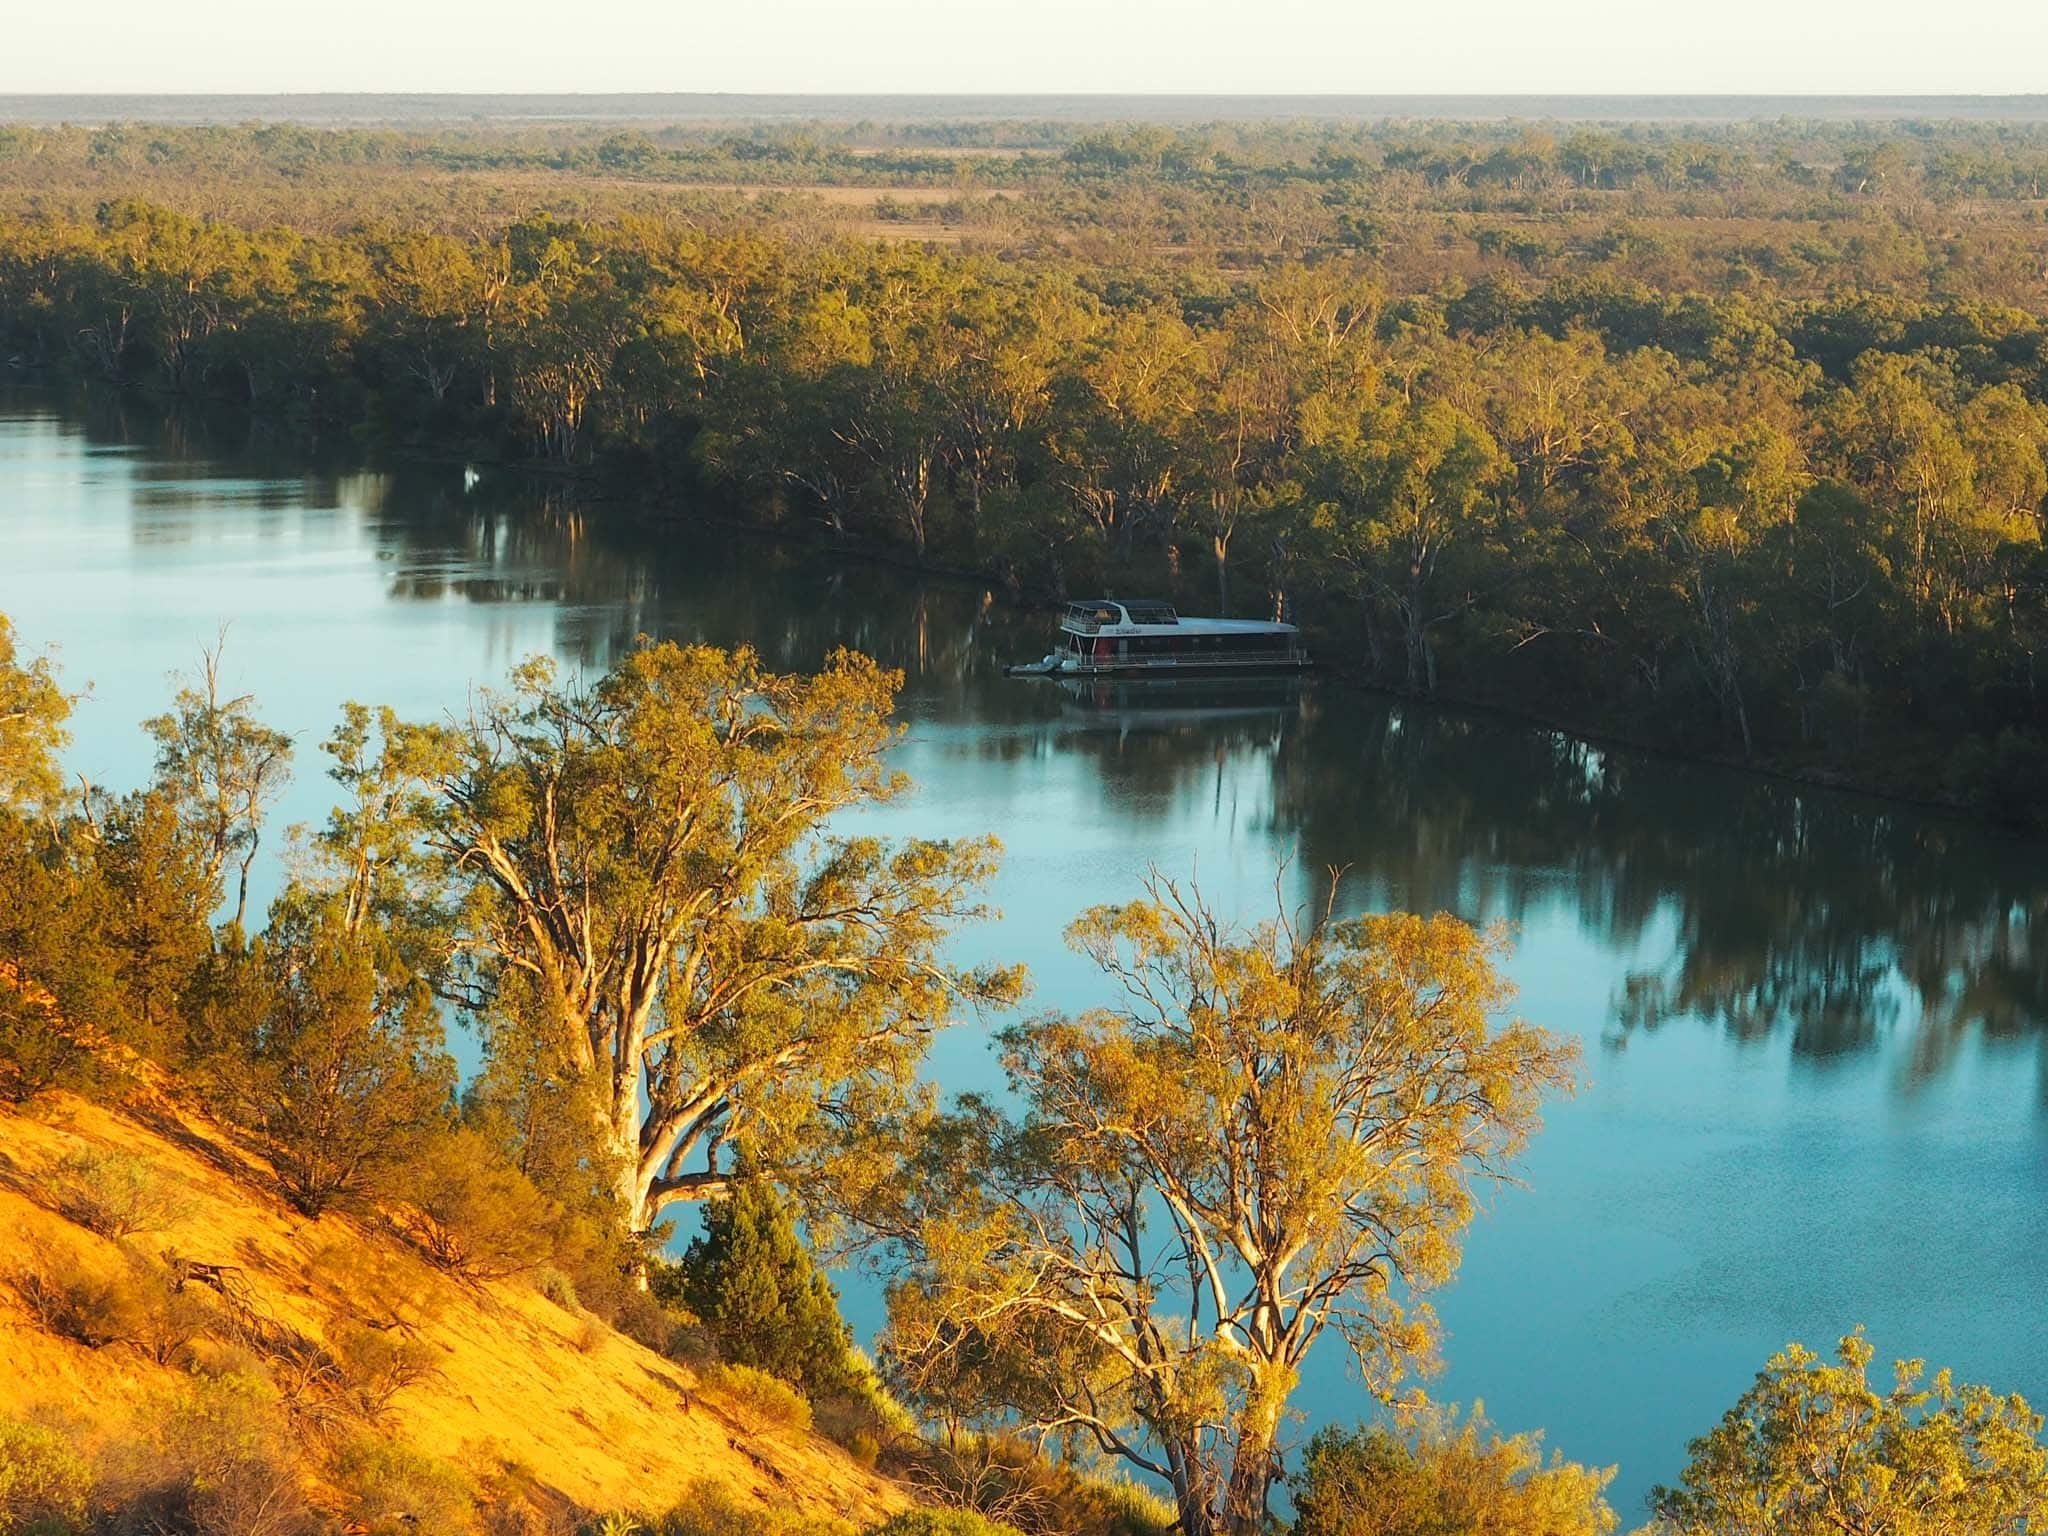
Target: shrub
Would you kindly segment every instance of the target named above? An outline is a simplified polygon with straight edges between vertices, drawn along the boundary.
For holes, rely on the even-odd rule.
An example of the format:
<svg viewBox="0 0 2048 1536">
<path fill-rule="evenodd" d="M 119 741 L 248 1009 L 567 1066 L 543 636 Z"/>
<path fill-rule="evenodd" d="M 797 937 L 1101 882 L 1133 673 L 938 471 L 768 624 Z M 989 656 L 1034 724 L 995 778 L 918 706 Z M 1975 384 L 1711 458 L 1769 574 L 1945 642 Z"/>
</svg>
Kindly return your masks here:
<svg viewBox="0 0 2048 1536">
<path fill-rule="evenodd" d="M 1023 1440 L 972 1434 L 941 1444 L 925 1444 L 905 1460 L 904 1475 L 913 1488 L 937 1508 L 969 1512 L 1032 1536 L 1064 1536 L 1067 1532 L 1086 1531 L 1101 1536 L 1163 1536 L 1176 1526 L 1175 1511 L 1161 1499 L 1129 1483 L 1096 1476 L 1048 1459 Z"/>
<path fill-rule="evenodd" d="M 702 1479 L 690 1486 L 672 1510 L 643 1524 L 644 1536 L 854 1536 L 854 1528 L 845 1521 L 806 1515 L 796 1511 L 763 1509 L 757 1501 L 738 1502 L 723 1486 Z M 585 1527 L 586 1534 L 598 1531 L 600 1527 Z"/>
<path fill-rule="evenodd" d="M 551 1265 L 545 1265 L 537 1272 L 534 1282 L 536 1290 L 549 1301 L 566 1311 L 574 1313 L 581 1309 L 574 1281 L 561 1270 Z"/>
<path fill-rule="evenodd" d="M 305 1271 L 308 1281 L 333 1291 L 336 1304 L 352 1318 L 385 1329 L 428 1321 L 439 1315 L 446 1305 L 447 1291 L 412 1253 L 391 1245 L 366 1243 L 353 1239 L 324 1244 L 314 1253 Z"/>
<path fill-rule="evenodd" d="M 128 1254 L 129 1272 L 116 1283 L 128 1320 L 125 1339 L 159 1365 L 185 1367 L 191 1363 L 194 1345 L 216 1325 L 216 1310 L 202 1292 L 181 1284 L 177 1276 L 162 1262 L 130 1250 Z"/>
<path fill-rule="evenodd" d="M 816 1397 L 855 1386 L 855 1373 L 850 1357 L 851 1334 L 839 1316 L 836 1295 L 799 1237 L 789 1211 L 766 1180 L 742 1174 L 729 1194 L 706 1213 L 704 1233 L 692 1243 L 679 1267 L 656 1281 L 688 1306 L 711 1331 L 727 1361 L 764 1371 Z"/>
<path fill-rule="evenodd" d="M 552 1255 L 560 1211 L 516 1168 L 509 1164 L 485 1136 L 467 1127 L 455 1125 L 423 1141 L 416 1158 L 391 1176 L 386 1188 L 406 1204 L 401 1223 L 409 1239 L 436 1265 L 480 1279 L 503 1278 L 536 1268 Z"/>
<path fill-rule="evenodd" d="M 353 934 L 336 918 L 295 890 L 273 907 L 270 931 L 246 949 L 227 949 L 210 963 L 196 984 L 191 1039 L 216 1110 L 262 1137 L 288 1200 L 305 1215 L 317 1216 L 334 1200 L 366 1191 L 387 1170 L 414 1162 L 419 1145 L 447 1118 L 454 1073 L 430 993 L 381 949 L 380 937 Z"/>
<path fill-rule="evenodd" d="M 877 1525 L 868 1528 L 864 1536 L 1022 1536 L 1015 1528 L 990 1519 L 973 1511 L 953 1509 L 917 1509 L 900 1513 Z"/>
<path fill-rule="evenodd" d="M 139 1335 L 141 1320 L 132 1294 L 117 1277 L 99 1275 L 83 1264 L 75 1252 L 59 1251 L 32 1241 L 23 1244 L 22 1256 L 9 1279 L 38 1324 L 48 1332 L 95 1350 Z"/>
<path fill-rule="evenodd" d="M 810 1403 L 791 1386 L 766 1372 L 745 1365 L 721 1364 L 710 1367 L 702 1373 L 702 1382 L 706 1388 L 725 1397 L 739 1409 L 763 1426 L 778 1426 L 802 1430 L 811 1427 L 812 1413 Z"/>
<path fill-rule="evenodd" d="M 403 1445 L 379 1438 L 365 1438 L 348 1445 L 336 1459 L 333 1480 L 344 1496 L 353 1522 L 370 1536 L 457 1536 L 478 1530 L 478 1492 L 470 1480 L 456 1467 Z"/>
<path fill-rule="evenodd" d="M 50 1007 L 21 995 L 11 978 L 0 977 L 0 1104 L 23 1104 L 43 1093 L 58 1090 L 91 1093 L 104 1075 L 100 1060 L 87 1042 Z"/>
<path fill-rule="evenodd" d="M 687 1347 L 681 1336 L 689 1327 L 687 1320 L 647 1293 L 635 1292 L 619 1301 L 612 1313 L 611 1322 L 613 1328 L 651 1350 L 680 1358 L 687 1354 Z"/>
<path fill-rule="evenodd" d="M 125 1268 L 106 1275 L 91 1269 L 76 1252 L 56 1250 L 40 1243 L 26 1242 L 11 1282 L 38 1323 L 47 1331 L 95 1350 L 118 1342 L 132 1345 L 157 1364 L 183 1366 L 190 1362 L 192 1345 L 214 1323 L 214 1311 L 204 1298 L 180 1286 L 173 1272 L 161 1262 L 122 1245 Z"/>
<path fill-rule="evenodd" d="M 341 1375 L 350 1410 L 366 1422 L 373 1423 L 384 1417 L 395 1394 L 432 1374 L 436 1357 L 430 1347 L 398 1332 L 352 1324 L 337 1331 L 329 1348 Z"/>
<path fill-rule="evenodd" d="M 90 1469 L 62 1437 L 45 1428 L 9 1418 L 0 1418 L 0 1536 L 32 1532 L 50 1535 L 84 1527 L 92 1483 Z"/>
<path fill-rule="evenodd" d="M 1602 1494 L 1614 1471 L 1594 1471 L 1555 1457 L 1545 1465 L 1536 1436 L 1497 1437 L 1477 1405 L 1461 1424 L 1454 1408 L 1418 1414 L 1400 1431 L 1381 1426 L 1323 1429 L 1311 1439 L 1303 1468 L 1295 1477 L 1296 1536 L 1605 1536 L 1617 1523 Z"/>
<path fill-rule="evenodd" d="M 848 1363 L 851 1386 L 814 1402 L 814 1420 L 818 1430 L 847 1450 L 856 1461 L 871 1467 L 877 1464 L 885 1451 L 918 1443 L 918 1426 L 914 1415 L 888 1392 L 865 1353 L 856 1348 L 849 1350 Z"/>
<path fill-rule="evenodd" d="M 113 1238 L 162 1230 L 187 1216 L 191 1203 L 166 1186 L 160 1170 L 143 1157 L 120 1151 L 95 1148 L 78 1150 L 62 1158 L 48 1176 L 48 1185 L 60 1213 L 95 1232 Z"/>
<path fill-rule="evenodd" d="M 231 1375 L 210 1380 L 195 1379 L 172 1403 L 162 1426 L 162 1447 L 175 1479 L 170 1489 L 184 1527 L 198 1536 L 296 1536 L 313 1528 L 314 1518 L 304 1499 L 300 1472 L 289 1450 L 283 1413 L 273 1386 L 258 1377 Z M 165 1521 L 174 1530 L 181 1522 Z"/>
</svg>

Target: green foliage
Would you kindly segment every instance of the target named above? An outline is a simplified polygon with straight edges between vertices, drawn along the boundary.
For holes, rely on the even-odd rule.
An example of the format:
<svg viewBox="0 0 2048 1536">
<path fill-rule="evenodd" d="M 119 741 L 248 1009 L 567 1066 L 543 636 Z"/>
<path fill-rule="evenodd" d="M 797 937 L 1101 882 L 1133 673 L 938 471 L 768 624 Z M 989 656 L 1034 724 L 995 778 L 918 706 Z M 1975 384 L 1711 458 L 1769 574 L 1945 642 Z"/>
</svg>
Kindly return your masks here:
<svg viewBox="0 0 2048 1536">
<path fill-rule="evenodd" d="M 45 1184 L 63 1215 L 106 1237 L 123 1238 L 136 1233 L 160 1231 L 184 1218 L 190 1203 L 165 1184 L 161 1171 L 146 1159 L 116 1150 L 95 1148 L 75 1151 L 62 1158 L 48 1173 Z"/>
<path fill-rule="evenodd" d="M 1158 880 L 1145 900 L 1083 913 L 1068 938 L 1106 975 L 1120 1003 L 1074 1018 L 1052 1015 L 1011 1027 L 1000 1038 L 1019 1118 L 975 1098 L 933 1126 L 884 1221 L 908 1237 L 890 1303 L 889 1353 L 907 1390 L 942 1413 L 1068 1429 L 1170 1482 L 1183 1526 L 1197 1535 L 1255 1532 L 1265 1519 L 1277 1434 L 1303 1359 L 1325 1329 L 1344 1337 L 1370 1388 L 1383 1392 L 1435 1349 L 1430 1291 L 1453 1277 L 1480 1181 L 1502 1176 L 1534 1127 L 1541 1095 L 1571 1086 L 1574 1047 L 1520 1022 L 1495 1023 L 1509 995 L 1494 966 L 1502 944 L 1447 915 L 1273 921 L 1247 933 L 1231 930 L 1192 893 Z"/>
<path fill-rule="evenodd" d="M 829 1157 L 838 1127 L 876 1118 L 906 1095 L 930 1030 L 964 998 L 1001 998 L 1014 990 L 1008 976 L 957 974 L 938 958 L 943 935 L 978 912 L 971 899 L 993 870 L 993 845 L 827 838 L 823 825 L 833 813 L 891 798 L 903 785 L 882 757 L 896 733 L 888 714 L 899 679 L 863 657 L 841 652 L 812 678 L 770 674 L 752 652 L 658 644 L 635 649 L 594 685 L 558 686 L 550 662 L 532 661 L 443 741 L 448 757 L 428 840 L 453 874 L 469 966 L 455 981 L 516 1067 L 506 1098 L 512 1106 L 575 1093 L 596 1109 L 616 1212 L 629 1234 L 653 1234 L 664 1207 L 720 1189 L 719 1146 L 755 1147 L 788 1159 Z"/>
<path fill-rule="evenodd" d="M 854 1536 L 853 1526 L 843 1520 L 807 1515 L 791 1509 L 764 1508 L 757 1499 L 738 1499 L 721 1483 L 707 1479 L 693 1483 L 674 1507 L 657 1518 L 618 1512 L 582 1527 L 579 1536 L 602 1536 L 607 1529 L 636 1531 L 641 1536 Z"/>
<path fill-rule="evenodd" d="M 0 810 L 0 1102 L 19 1103 L 52 1089 L 91 1089 L 106 1075 L 101 1051 L 107 1036 L 82 1021 L 104 1018 L 118 1009 L 118 991 L 113 982 L 114 963 L 105 941 L 105 888 L 96 876 L 88 847 L 72 825 L 54 830 L 11 811 Z"/>
<path fill-rule="evenodd" d="M 159 1498 L 200 1536 L 298 1536 L 315 1525 L 277 1392 L 267 1379 L 242 1374 L 191 1377 L 171 1400 L 159 1430 L 168 1481 Z"/>
<path fill-rule="evenodd" d="M 11 1417 L 0 1417 L 0 1536 L 60 1536 L 85 1529 L 94 1480 L 89 1466 L 61 1434 Z"/>
<path fill-rule="evenodd" d="M 289 778 L 290 737 L 258 721 L 251 696 L 226 697 L 221 683 L 222 650 L 218 646 L 204 654 L 201 677 L 178 690 L 170 711 L 143 723 L 158 748 L 154 782 L 195 845 L 206 880 L 223 883 L 231 868 L 237 877 L 233 923 L 238 930 L 245 921 L 250 872 L 259 848 L 264 815 Z"/>
<path fill-rule="evenodd" d="M 458 1468 L 395 1441 L 366 1436 L 347 1445 L 335 1459 L 332 1478 L 347 1500 L 347 1515 L 371 1536 L 411 1536 L 415 1532 L 432 1532 L 458 1536 L 479 1530 L 477 1489 Z"/>
<path fill-rule="evenodd" d="M 468 1126 L 454 1125 L 420 1139 L 407 1163 L 386 1175 L 386 1186 L 402 1207 L 401 1223 L 408 1236 L 436 1265 L 480 1279 L 502 1278 L 528 1271 L 556 1256 L 564 1241 L 562 1211 L 527 1179 L 486 1136 Z"/>
<path fill-rule="evenodd" d="M 50 1003 L 28 997 L 19 989 L 0 981 L 0 1104 L 20 1104 L 52 1090 L 91 1092 L 104 1080 L 103 1066 L 90 1039 L 67 1022 Z"/>
<path fill-rule="evenodd" d="M 126 1344 L 159 1365 L 188 1365 L 192 1345 L 215 1321 L 204 1297 L 180 1285 L 177 1275 L 164 1262 L 124 1243 L 115 1245 L 118 1262 L 111 1266 L 87 1261 L 77 1249 L 30 1240 L 19 1243 L 8 1279 L 38 1326 L 90 1349 Z"/>
<path fill-rule="evenodd" d="M 868 1529 L 862 1536 L 1022 1536 L 1014 1527 L 999 1523 L 972 1511 L 952 1509 L 919 1509 L 904 1512 Z"/>
<path fill-rule="evenodd" d="M 11 814 L 53 810 L 62 798 L 63 782 L 58 755 L 69 739 L 64 727 L 73 702 L 57 683 L 54 667 L 47 655 L 22 660 L 11 622 L 0 613 L 0 811 Z"/>
<path fill-rule="evenodd" d="M 1461 1423 L 1452 1409 L 1405 1416 L 1400 1427 L 1325 1428 L 1311 1439 L 1301 1471 L 1294 1478 L 1295 1536 L 1606 1536 L 1618 1522 L 1601 1494 L 1615 1470 L 1594 1471 L 1553 1456 L 1546 1464 L 1537 1435 L 1497 1436 L 1477 1406 Z"/>
<path fill-rule="evenodd" d="M 726 1361 L 768 1372 L 812 1398 L 851 1391 L 859 1378 L 850 1356 L 853 1338 L 839 1315 L 836 1294 L 798 1234 L 791 1213 L 768 1180 L 749 1172 L 736 1178 L 728 1195 L 706 1205 L 703 1233 L 691 1243 L 677 1270 L 662 1279 L 709 1329 Z"/>
<path fill-rule="evenodd" d="M 1052 1460 L 1030 1443 L 1000 1435 L 956 1434 L 899 1454 L 900 1474 L 924 1501 L 945 1509 L 967 1511 L 1032 1536 L 1058 1536 L 1065 1532 L 1087 1532 L 1091 1536 L 1168 1536 L 1179 1524 L 1175 1507 L 1147 1488 L 1066 1462 Z"/>
<path fill-rule="evenodd" d="M 396 1394 L 433 1374 L 437 1357 L 432 1346 L 391 1328 L 351 1324 L 334 1331 L 329 1350 L 342 1381 L 348 1409 L 364 1423 L 375 1424 L 384 1418 Z"/>
<path fill-rule="evenodd" d="M 706 1367 L 701 1374 L 703 1386 L 728 1400 L 759 1427 L 808 1430 L 812 1422 L 811 1404 L 796 1389 L 773 1375 L 750 1366 L 720 1363 Z"/>
<path fill-rule="evenodd" d="M 1945 1369 L 1927 1379 L 1922 1361 L 1900 1362 L 1887 1392 L 1867 1380 L 1873 1350 L 1859 1332 L 1841 1340 L 1832 1364 L 1794 1344 L 1773 1358 L 1714 1431 L 1694 1441 L 1679 1486 L 1652 1490 L 1653 1532 L 1661 1536 L 1811 1536 L 1846 1530 L 1882 1530 L 1909 1536 L 1968 1530 L 1974 1536 L 2022 1536 L 2048 1523 L 2048 1445 L 2042 1442 L 2043 1419 L 2018 1395 L 2000 1396 L 1984 1385 L 1957 1385 Z"/>
<path fill-rule="evenodd" d="M 2048 143 L 2038 124 L 1620 124 L 1558 137 L 1518 124 L 884 125 L 727 129 L 160 130 L 12 128 L 1 182 L 0 331 L 24 359 L 241 400 L 261 410 L 599 468 L 637 486 L 709 494 L 757 519 L 983 573 L 1012 591 L 1160 587 L 1213 593 L 1224 611 L 1291 612 L 1317 629 L 1316 651 L 1390 686 L 1481 700 L 1670 747 L 1961 800 L 2020 822 L 2043 818 L 2035 744 L 2048 730 L 2039 663 L 2048 635 L 2043 279 L 2031 249 Z M 251 849 L 263 795 L 219 797 L 267 760 L 263 727 L 210 680 L 164 718 L 177 744 L 162 776 L 218 872 Z M 762 183 L 867 187 L 881 218 L 711 188 Z M 818 235 L 901 232 L 915 187 L 960 194 L 915 213 L 954 226 L 957 251 Z M 493 170 L 546 181 L 548 212 L 505 222 Z M 651 218 L 616 171 L 677 183 Z M 383 803 L 401 842 L 418 829 L 410 791 Z M 951 138 L 1060 152 L 962 156 Z M 391 762 L 442 746 L 416 727 Z M 383 737 L 365 710 L 336 739 Z M 1830 729 L 1847 701 L 1865 729 Z"/>
<path fill-rule="evenodd" d="M 350 931 L 327 903 L 296 889 L 279 900 L 269 931 L 244 948 L 228 945 L 214 958 L 197 987 L 192 1047 L 212 1099 L 227 1117 L 262 1137 L 287 1196 L 307 1215 L 317 1215 L 335 1198 L 365 1193 L 384 1171 L 415 1161 L 426 1138 L 448 1121 L 454 1075 L 431 994 L 373 930 Z"/>
</svg>

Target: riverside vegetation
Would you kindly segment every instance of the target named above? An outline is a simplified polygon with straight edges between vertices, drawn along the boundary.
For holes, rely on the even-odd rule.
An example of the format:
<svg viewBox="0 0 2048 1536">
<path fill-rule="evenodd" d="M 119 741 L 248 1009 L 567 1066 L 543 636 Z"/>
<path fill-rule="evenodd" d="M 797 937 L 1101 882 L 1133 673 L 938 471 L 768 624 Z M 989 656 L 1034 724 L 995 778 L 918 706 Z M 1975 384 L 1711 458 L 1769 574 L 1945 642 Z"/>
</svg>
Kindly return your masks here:
<svg viewBox="0 0 2048 1536">
<path fill-rule="evenodd" d="M 324 748 L 340 800 L 324 827 L 297 837 L 284 887 L 253 929 L 246 880 L 292 752 L 247 698 L 223 696 L 217 656 L 149 723 L 157 769 L 133 792 L 66 785 L 58 765 L 71 698 L 0 622 L 0 1092 L 12 1118 L 170 1104 L 253 1201 L 282 1199 L 302 1222 L 345 1213 L 361 1235 L 335 1286 L 368 1290 L 397 1248 L 475 1288 L 521 1279 L 585 1317 L 591 1351 L 617 1329 L 674 1358 L 760 1437 L 821 1429 L 916 1496 L 876 1536 L 1246 1536 L 1290 1526 L 1300 1536 L 1605 1536 L 1608 1478 L 1415 1394 L 1440 1344 L 1429 1296 L 1451 1277 L 1475 1206 L 1576 1071 L 1566 1042 L 1503 1015 L 1497 938 L 1444 916 L 1339 918 L 1334 904 L 1240 929 L 1163 876 L 1138 901 L 1081 913 L 1069 939 L 1103 974 L 1103 1008 L 1012 1023 L 1001 1036 L 1009 1097 L 932 1104 L 915 1077 L 932 1031 L 1021 996 L 1021 976 L 949 967 L 945 939 L 976 918 L 994 847 L 835 836 L 827 817 L 904 788 L 883 762 L 896 677 L 846 653 L 810 677 L 767 674 L 750 653 L 645 643 L 589 684 L 529 663 L 458 722 L 427 726 L 352 704 Z M 75 1406 L 11 1396 L 0 1419 L 0 1531 L 286 1536 L 319 1531 L 657 1531 L 681 1536 L 852 1531 L 823 1510 L 739 1505 L 713 1489 L 645 1488 L 646 1513 L 538 1509 L 501 1475 L 489 1484 L 406 1443 L 388 1413 L 436 1369 L 393 1318 L 310 1341 L 164 1239 L 187 1220 L 180 1192 L 133 1155 L 82 1152 L 5 1172 L 69 1236 L 9 1253 L 7 1327 L 85 1356 L 124 1351 L 178 1383 L 124 1438 L 80 1438 Z M 1796 1347 L 1773 1359 L 1649 1512 L 1658 1536 L 2034 1531 L 2048 1518 L 2048 1446 L 2027 1403 L 1903 1364 L 1890 1392 L 1869 1383 L 1870 1348 L 1852 1335 L 1831 1365 Z M 1297 1370 L 1317 1343 L 1348 1348 L 1384 1416 L 1319 1433 L 1288 1466 Z M 809 1244 L 862 1249 L 892 1280 L 878 1367 L 855 1351 Z M 440 1009 L 476 1033 L 483 1065 L 459 1091 Z M 676 1259 L 667 1212 L 703 1203 L 702 1234 Z"/>
<path fill-rule="evenodd" d="M 292 126 L 0 128 L 0 348 L 20 367 L 241 402 L 269 418 L 366 431 L 398 445 L 589 472 L 654 503 L 692 506 L 983 575 L 1023 593 L 1157 590 L 1225 611 L 1294 614 L 1323 655 L 1386 687 L 1503 704 L 1565 725 L 2041 822 L 2048 791 L 2040 653 L 2048 635 L 2045 131 L 2022 123 L 1779 124 L 1558 129 L 1521 125 L 818 125 L 767 130 L 315 130 Z"/>
</svg>

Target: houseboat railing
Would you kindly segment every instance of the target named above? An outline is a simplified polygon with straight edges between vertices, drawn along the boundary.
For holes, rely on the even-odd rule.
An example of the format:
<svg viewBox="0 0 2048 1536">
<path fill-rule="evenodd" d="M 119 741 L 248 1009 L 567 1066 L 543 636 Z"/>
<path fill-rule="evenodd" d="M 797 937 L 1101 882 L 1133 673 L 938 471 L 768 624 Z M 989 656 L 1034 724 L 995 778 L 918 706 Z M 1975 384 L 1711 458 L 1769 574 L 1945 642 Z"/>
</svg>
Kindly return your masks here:
<svg viewBox="0 0 2048 1536">
<path fill-rule="evenodd" d="M 1081 670 L 1098 671 L 1150 669 L 1167 670 L 1182 667 L 1200 668 L 1239 665 L 1299 664 L 1307 659 L 1304 651 L 1298 649 L 1264 650 L 1194 651 L 1176 654 L 1137 654 L 1113 655 L 1099 658 L 1083 654 L 1075 658 Z"/>
</svg>

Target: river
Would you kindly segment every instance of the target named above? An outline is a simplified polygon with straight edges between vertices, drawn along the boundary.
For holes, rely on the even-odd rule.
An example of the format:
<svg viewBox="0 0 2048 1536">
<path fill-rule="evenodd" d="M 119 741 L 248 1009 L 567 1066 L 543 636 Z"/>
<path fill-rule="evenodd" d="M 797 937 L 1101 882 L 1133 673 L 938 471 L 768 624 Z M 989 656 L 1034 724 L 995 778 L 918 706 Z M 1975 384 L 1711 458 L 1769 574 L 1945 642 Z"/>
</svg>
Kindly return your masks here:
<svg viewBox="0 0 2048 1536">
<path fill-rule="evenodd" d="M 1102 989 L 1060 940 L 1079 906 L 1133 896 L 1148 868 L 1195 876 L 1217 904 L 1255 918 L 1306 894 L 1314 871 L 1346 865 L 1345 906 L 1439 910 L 1512 925 L 1519 1012 L 1584 1041 L 1586 1089 L 1552 1108 L 1513 1185 L 1492 1195 L 1442 1304 L 1448 1365 L 1430 1389 L 1620 1474 L 1611 1492 L 1626 1528 L 1774 1349 L 1795 1338 L 1820 1348 L 1863 1323 L 1882 1359 L 1918 1355 L 2048 1405 L 2048 846 L 1893 805 L 1602 748 L 1539 729 L 1313 683 L 1075 697 L 1048 683 L 1003 678 L 1001 663 L 1042 653 L 1051 626 L 972 592 L 770 541 L 685 526 L 641 531 L 565 492 L 433 466 L 374 470 L 346 446 L 322 451 L 161 416 L 143 403 L 0 393 L 0 602 L 27 647 L 53 646 L 69 685 L 86 685 L 68 761 L 95 782 L 126 789 L 148 769 L 140 722 L 226 625 L 226 676 L 298 741 L 298 773 L 277 822 L 318 820 L 328 803 L 316 748 L 348 697 L 438 716 L 536 651 L 597 669 L 638 635 L 756 646 L 775 667 L 804 668 L 845 644 L 904 669 L 902 766 L 918 789 L 865 821 L 885 834 L 1001 836 L 1000 919 L 962 937 L 960 955 L 1026 963 L 1038 1007 L 1086 1007 Z M 999 1078 L 982 1028 L 942 1037 L 928 1068 L 946 1090 L 989 1087 Z M 1363 1413 L 1363 1395 L 1329 1346 L 1296 1397 L 1312 1424 Z M 864 1333 L 879 1321 L 872 1284 L 849 1279 L 849 1312 Z"/>
</svg>

